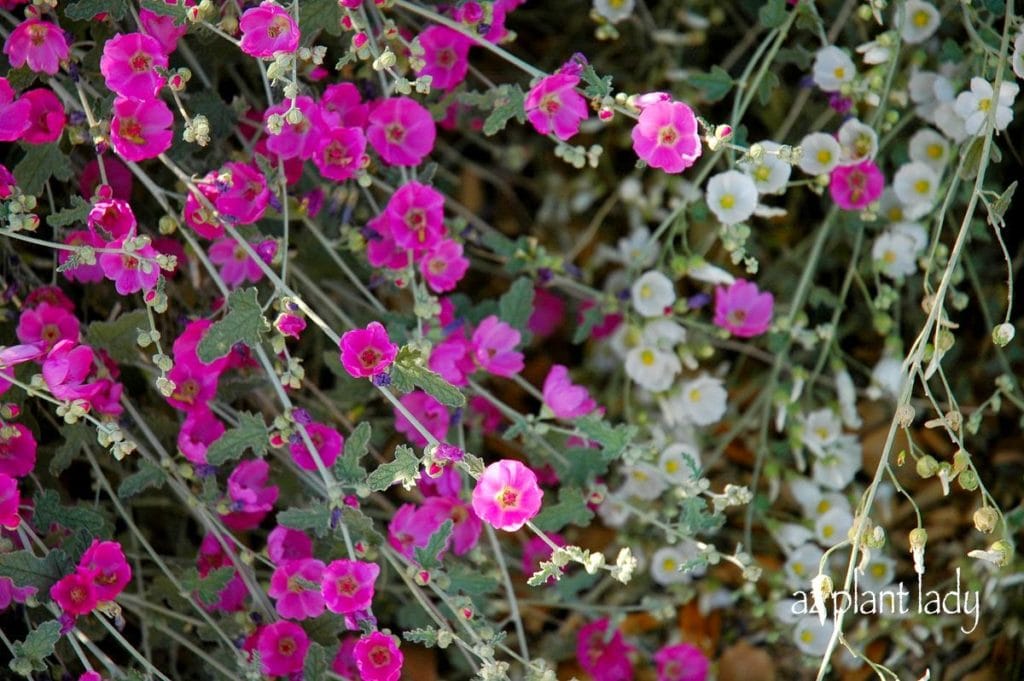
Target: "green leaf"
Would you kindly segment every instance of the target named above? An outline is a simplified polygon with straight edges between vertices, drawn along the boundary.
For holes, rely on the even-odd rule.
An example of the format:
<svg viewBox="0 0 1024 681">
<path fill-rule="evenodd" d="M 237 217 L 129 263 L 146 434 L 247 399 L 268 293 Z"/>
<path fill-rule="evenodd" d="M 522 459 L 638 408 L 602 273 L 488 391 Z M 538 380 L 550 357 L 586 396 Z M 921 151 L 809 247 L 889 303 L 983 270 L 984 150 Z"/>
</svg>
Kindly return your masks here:
<svg viewBox="0 0 1024 681">
<path fill-rule="evenodd" d="M 321 31 L 325 31 L 333 36 L 341 35 L 341 21 L 342 15 L 337 0 L 303 0 L 299 6 L 299 27 L 304 45 L 310 45 L 315 34 Z"/>
<path fill-rule="evenodd" d="M 593 512 L 588 508 L 586 499 L 581 489 L 576 487 L 562 487 L 559 492 L 559 503 L 547 506 L 532 520 L 541 530 L 554 532 L 559 531 L 567 525 L 571 523 L 585 528 L 593 517 Z"/>
<path fill-rule="evenodd" d="M 591 64 L 583 69 L 581 76 L 583 81 L 588 85 L 584 90 L 584 94 L 588 97 L 602 99 L 611 95 L 613 90 L 612 84 L 613 80 L 612 76 L 599 76 Z"/>
<path fill-rule="evenodd" d="M 166 474 L 161 467 L 146 460 L 140 460 L 138 471 L 122 480 L 118 488 L 118 497 L 127 498 L 136 495 L 146 489 L 153 487 L 162 487 L 166 481 Z"/>
<path fill-rule="evenodd" d="M 197 347 L 197 356 L 203 363 L 208 364 L 227 355 L 235 344 L 241 342 L 253 349 L 258 347 L 265 322 L 259 302 L 257 288 L 251 287 L 243 290 L 237 290 L 230 293 L 227 304 L 228 312 L 223 318 L 211 326 Z"/>
<path fill-rule="evenodd" d="M 431 536 L 426 546 L 422 548 L 416 547 L 414 551 L 417 560 L 423 568 L 429 570 L 434 568 L 440 566 L 439 554 L 444 549 L 453 529 L 453 520 L 447 519 L 442 524 Z"/>
<path fill-rule="evenodd" d="M 490 593 L 497 589 L 499 584 L 497 580 L 478 571 L 471 570 L 465 567 L 457 566 L 448 572 L 451 591 L 462 592 L 470 596 L 478 596 Z"/>
<path fill-rule="evenodd" d="M 416 628 L 402 632 L 403 639 L 410 642 L 419 644 L 428 648 L 434 647 L 437 643 L 437 630 L 432 627 L 424 627 L 422 628 Z"/>
<path fill-rule="evenodd" d="M 37 589 L 37 598 L 43 601 L 48 600 L 49 589 L 67 573 L 71 572 L 74 568 L 66 553 L 60 549 L 52 549 L 43 558 L 39 558 L 26 549 L 0 555 L 0 577 L 9 577 L 17 587 L 33 586 Z"/>
<path fill-rule="evenodd" d="M 618 457 L 626 448 L 638 431 L 635 425 L 623 425 L 613 426 L 606 422 L 596 415 L 590 415 L 577 421 L 576 426 L 589 439 L 597 442 L 602 445 L 602 454 L 610 458 Z"/>
<path fill-rule="evenodd" d="M 72 461 L 86 446 L 96 442 L 95 430 L 82 422 L 70 425 L 66 425 L 60 429 L 60 444 L 56 449 L 49 465 L 49 470 L 52 475 L 58 476 L 69 467 Z"/>
<path fill-rule="evenodd" d="M 411 485 L 418 475 L 420 462 L 413 452 L 411 448 L 405 445 L 401 445 L 396 448 L 394 460 L 380 465 L 367 477 L 367 484 L 372 491 L 383 491 L 389 489 L 396 481 Z"/>
<path fill-rule="evenodd" d="M 496 89 L 493 110 L 484 122 L 483 131 L 485 135 L 492 136 L 504 129 L 509 121 L 514 118 L 520 123 L 525 123 L 525 96 L 521 88 L 517 85 L 504 84 Z"/>
<path fill-rule="evenodd" d="M 686 81 L 704 93 L 704 99 L 711 103 L 723 99 L 733 86 L 734 82 L 729 73 L 716 64 L 709 72 L 696 73 L 690 76 Z"/>
<path fill-rule="evenodd" d="M 58 142 L 48 144 L 30 146 L 22 160 L 13 168 L 13 173 L 21 190 L 28 195 L 38 196 L 43 190 L 47 181 L 53 176 L 61 181 L 69 180 L 73 175 L 72 165 L 69 158 L 61 151 Z"/>
<path fill-rule="evenodd" d="M 780 83 L 778 75 L 774 71 L 768 70 L 758 85 L 757 92 L 758 101 L 762 106 L 766 106 L 772 99 L 775 94 Z"/>
<path fill-rule="evenodd" d="M 577 327 L 572 339 L 572 344 L 580 344 L 588 338 L 592 332 L 594 327 L 604 319 L 605 315 L 598 304 L 586 309 L 583 313 L 582 323 Z"/>
<path fill-rule="evenodd" d="M 343 484 L 360 484 L 364 482 L 366 477 L 366 472 L 361 463 L 361 459 L 367 454 L 371 435 L 371 427 L 367 420 L 359 423 L 346 440 L 342 456 L 337 459 L 333 466 L 333 472 L 336 479 Z"/>
<path fill-rule="evenodd" d="M 776 62 L 783 64 L 792 63 L 802 70 L 808 70 L 812 61 L 812 54 L 805 48 L 801 46 L 796 46 L 791 48 L 783 48 L 779 50 L 776 56 Z"/>
<path fill-rule="evenodd" d="M 341 508 L 341 517 L 340 521 L 347 529 L 351 538 L 356 541 L 361 540 L 375 546 L 381 545 L 384 541 L 384 537 L 374 529 L 373 522 L 371 518 L 358 509 L 346 505 Z"/>
<path fill-rule="evenodd" d="M 303 667 L 303 678 L 311 680 L 320 679 L 327 679 L 330 669 L 327 650 L 324 646 L 316 642 L 312 642 L 308 648 Z M 332 4 L 337 5 L 336 0 L 332 0 Z"/>
<path fill-rule="evenodd" d="M 499 317 L 505 322 L 522 332 L 526 330 L 529 319 L 533 311 L 534 295 L 534 284 L 528 279 L 523 277 L 516 280 L 509 289 L 499 300 Z"/>
<path fill-rule="evenodd" d="M 32 524 L 43 533 L 47 533 L 52 524 L 56 524 L 71 530 L 83 529 L 95 535 L 102 534 L 107 524 L 103 515 L 82 505 L 66 506 L 61 505 L 59 493 L 51 488 L 37 492 L 34 496 L 34 510 L 32 518 Z"/>
<path fill-rule="evenodd" d="M 179 26 L 183 24 L 187 21 L 187 8 L 184 4 L 183 0 L 177 0 L 175 4 L 171 5 L 163 0 L 141 0 L 141 7 L 149 10 L 159 15 L 172 17 L 175 19 L 174 23 Z"/>
<path fill-rule="evenodd" d="M 208 463 L 212 465 L 221 465 L 227 462 L 239 459 L 247 449 L 251 449 L 256 456 L 262 457 L 267 453 L 269 437 L 268 431 L 262 416 L 248 412 L 239 412 L 238 417 L 238 425 L 228 430 L 208 447 L 206 458 Z"/>
<path fill-rule="evenodd" d="M 585 485 L 595 477 L 606 474 L 612 459 L 604 454 L 588 448 L 573 448 L 564 450 L 564 464 L 559 460 L 553 460 L 552 464 L 556 467 L 560 480 L 566 484 L 573 485 Z"/>
<path fill-rule="evenodd" d="M 331 518 L 331 511 L 325 504 L 312 508 L 292 508 L 279 512 L 276 517 L 278 524 L 292 529 L 303 530 L 311 530 L 320 538 L 326 537 L 330 530 Z"/>
<path fill-rule="evenodd" d="M 115 20 L 122 20 L 128 13 L 130 5 L 129 0 L 79 0 L 65 6 L 65 15 L 72 20 L 78 20 L 87 21 L 102 13 L 107 13 Z"/>
<path fill-rule="evenodd" d="M 139 347 L 136 340 L 140 331 L 149 331 L 149 324 L 147 314 L 144 309 L 138 309 L 121 315 L 113 321 L 99 321 L 89 324 L 85 337 L 85 342 L 94 347 L 102 348 L 110 354 L 111 358 L 118 362 L 130 362 L 139 358 Z"/>
<path fill-rule="evenodd" d="M 454 407 L 463 407 L 466 403 L 465 395 L 457 388 L 446 381 L 438 374 L 430 370 L 423 365 L 418 351 L 405 347 L 400 351 L 390 369 L 389 374 L 394 389 L 399 392 L 409 392 L 414 385 L 419 387 L 438 400 L 443 404 Z"/>
<path fill-rule="evenodd" d="M 995 227 L 1001 227 L 1005 226 L 1004 214 L 1009 207 L 1019 182 L 1015 180 L 1010 185 L 999 197 L 996 201 L 989 206 L 988 219 L 989 224 Z"/>
<path fill-rule="evenodd" d="M 91 204 L 78 196 L 71 196 L 71 206 L 49 215 L 46 219 L 47 224 L 52 227 L 65 227 L 76 223 L 85 221 L 91 209 Z"/>
<path fill-rule="evenodd" d="M 779 27 L 785 22 L 786 16 L 786 4 L 785 0 L 767 0 L 761 7 L 759 11 L 759 22 L 766 28 L 770 29 Z"/>
<path fill-rule="evenodd" d="M 205 577 L 200 577 L 196 568 L 189 568 L 179 580 L 184 590 L 194 593 L 203 604 L 212 605 L 218 601 L 220 592 L 224 589 L 234 576 L 236 569 L 232 566 L 224 566 L 210 571 Z"/>
<path fill-rule="evenodd" d="M 32 677 L 33 672 L 44 672 L 48 669 L 44 659 L 53 654 L 55 645 L 61 636 L 60 632 L 61 626 L 57 620 L 51 620 L 43 623 L 29 633 L 24 641 L 14 642 L 13 647 L 14 657 L 9 664 L 10 668 L 21 676 L 28 678 Z"/>
</svg>

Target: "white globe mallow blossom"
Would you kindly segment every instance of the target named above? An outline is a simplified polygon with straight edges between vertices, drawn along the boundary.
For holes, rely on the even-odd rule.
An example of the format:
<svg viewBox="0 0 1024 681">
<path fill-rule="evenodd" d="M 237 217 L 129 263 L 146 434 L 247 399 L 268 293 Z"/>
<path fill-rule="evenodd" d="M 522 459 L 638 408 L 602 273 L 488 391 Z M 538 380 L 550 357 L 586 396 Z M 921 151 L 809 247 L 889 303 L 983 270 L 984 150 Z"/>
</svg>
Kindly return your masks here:
<svg viewBox="0 0 1024 681">
<path fill-rule="evenodd" d="M 914 274 L 917 269 L 916 261 L 918 253 L 914 239 L 909 235 L 889 229 L 877 237 L 872 247 L 872 259 L 879 271 L 891 279 L 896 279 Z"/>
<path fill-rule="evenodd" d="M 594 11 L 602 17 L 611 23 L 617 23 L 631 16 L 635 7 L 635 0 L 594 0 L 593 5 Z"/>
<path fill-rule="evenodd" d="M 905 237 L 912 240 L 915 256 L 920 255 L 928 245 L 929 236 L 927 231 L 923 225 L 918 222 L 903 221 L 890 225 L 889 230 L 894 233 Z"/>
<path fill-rule="evenodd" d="M 807 582 L 819 571 L 819 564 L 824 553 L 822 549 L 812 543 L 807 543 L 790 552 L 783 566 L 783 572 L 789 585 L 794 588 L 806 587 Z"/>
<path fill-rule="evenodd" d="M 691 575 L 679 569 L 690 559 L 676 547 L 665 546 L 658 549 L 651 557 L 650 572 L 652 579 L 656 582 L 664 586 L 675 584 L 685 583 L 691 580 Z"/>
<path fill-rule="evenodd" d="M 678 392 L 671 401 L 673 408 L 677 409 L 682 420 L 692 423 L 698 426 L 706 426 L 718 422 L 724 415 L 727 409 L 727 392 L 721 379 L 706 374 L 702 374 L 696 378 L 683 383 Z"/>
<path fill-rule="evenodd" d="M 668 482 L 678 484 L 683 484 L 691 481 L 698 475 L 701 464 L 699 453 L 696 448 L 689 444 L 680 442 L 673 442 L 661 451 L 659 458 L 657 468 Z"/>
<path fill-rule="evenodd" d="M 940 103 L 935 111 L 934 122 L 937 128 L 948 138 L 954 143 L 957 144 L 964 142 L 969 136 L 966 129 L 965 120 L 957 113 L 955 105 L 955 100 Z"/>
<path fill-rule="evenodd" d="M 656 499 L 666 490 L 666 482 L 661 475 L 659 468 L 647 463 L 640 462 L 626 467 L 624 471 L 625 481 L 618 493 L 628 497 L 649 501 Z"/>
<path fill-rule="evenodd" d="M 812 467 L 812 479 L 820 485 L 833 490 L 843 490 L 853 480 L 856 474 L 862 467 L 862 455 L 861 444 L 855 435 L 842 435 L 826 449 L 823 456 L 816 457 Z"/>
<path fill-rule="evenodd" d="M 969 135 L 979 136 L 984 134 L 991 115 L 995 131 L 1005 130 L 1013 118 L 1013 103 L 1019 91 L 1019 85 L 1011 82 L 1003 82 L 997 97 L 991 83 L 980 77 L 973 77 L 970 82 L 970 90 L 960 93 L 956 98 L 955 111 L 964 121 L 965 132 Z"/>
<path fill-rule="evenodd" d="M 815 522 L 814 534 L 816 539 L 821 545 L 829 547 L 847 538 L 847 534 L 853 525 L 853 516 L 848 510 L 840 508 L 834 508 L 818 516 Z"/>
<path fill-rule="evenodd" d="M 632 511 L 625 499 L 619 492 L 606 495 L 605 500 L 597 507 L 597 513 L 606 526 L 613 529 L 621 528 L 627 521 L 632 513 Z"/>
<path fill-rule="evenodd" d="M 645 225 L 633 230 L 627 237 L 620 238 L 617 243 L 617 261 L 626 266 L 643 267 L 649 266 L 658 256 L 658 244 L 651 240 L 651 232 Z"/>
<path fill-rule="evenodd" d="M 772 608 L 772 612 L 776 619 L 783 623 L 792 625 L 799 621 L 801 616 L 796 613 L 798 601 L 793 598 L 787 598 L 776 602 Z"/>
<path fill-rule="evenodd" d="M 656 270 L 651 270 L 641 275 L 633 284 L 631 288 L 631 295 L 634 308 L 642 317 L 662 317 L 677 299 L 673 283 L 666 275 Z"/>
<path fill-rule="evenodd" d="M 734 170 L 729 170 L 711 177 L 707 183 L 706 198 L 709 209 L 713 212 L 720 222 L 726 225 L 738 224 L 747 220 L 753 215 L 758 203 L 758 191 L 754 180 L 748 175 L 742 172 Z"/>
<path fill-rule="evenodd" d="M 763 153 L 759 154 L 757 160 L 751 159 L 741 160 L 739 165 L 753 179 L 759 194 L 780 194 L 784 193 L 791 174 L 791 165 L 787 162 L 782 160 L 777 153 L 782 146 L 774 141 L 766 140 L 753 145 L 752 149 L 759 145 Z"/>
<path fill-rule="evenodd" d="M 938 193 L 940 179 L 938 173 L 928 164 L 918 161 L 912 161 L 903 165 L 896 171 L 893 181 L 893 189 L 897 197 L 903 205 L 903 213 L 906 218 L 912 220 L 922 217 L 929 213 L 933 207 Z"/>
<path fill-rule="evenodd" d="M 798 162 L 798 167 L 807 174 L 816 176 L 830 174 L 840 163 L 841 147 L 835 136 L 820 132 L 807 134 L 800 142 L 802 154 Z"/>
<path fill-rule="evenodd" d="M 671 351 L 679 344 L 685 341 L 687 336 L 686 330 L 678 323 L 670 319 L 663 318 L 653 320 L 644 325 L 641 335 L 642 344 L 656 347 L 664 351 Z"/>
<path fill-rule="evenodd" d="M 837 132 L 837 137 L 841 148 L 840 165 L 854 165 L 874 158 L 878 150 L 878 137 L 876 132 L 868 125 L 852 117 L 842 124 Z"/>
<path fill-rule="evenodd" d="M 941 17 L 938 9 L 930 3 L 922 0 L 907 0 L 899 17 L 899 28 L 901 37 L 904 42 L 910 44 L 918 44 L 924 42 L 936 32 L 939 26 Z"/>
<path fill-rule="evenodd" d="M 875 400 L 886 399 L 894 400 L 898 398 L 902 375 L 902 361 L 896 357 L 886 356 L 879 360 L 873 368 L 871 375 L 871 384 L 867 391 L 868 397 Z"/>
<path fill-rule="evenodd" d="M 699 264 L 688 268 L 686 274 L 689 278 L 714 285 L 722 285 L 731 286 L 735 281 L 735 277 L 727 271 L 704 261 Z"/>
<path fill-rule="evenodd" d="M 819 49 L 816 53 L 812 68 L 813 80 L 820 89 L 826 92 L 839 92 L 844 84 L 851 83 L 857 74 L 856 67 L 853 61 L 847 52 L 837 47 L 829 45 Z"/>
<path fill-rule="evenodd" d="M 832 634 L 832 626 L 822 622 L 817 615 L 805 615 L 800 618 L 794 627 L 793 640 L 798 649 L 806 655 L 818 657 L 824 654 L 828 648 L 830 638 Z"/>
<path fill-rule="evenodd" d="M 846 428 L 857 429 L 862 426 L 862 420 L 857 410 L 857 400 L 856 389 L 851 375 L 847 369 L 843 368 L 834 371 L 834 376 L 837 398 L 839 405 L 841 418 Z"/>
<path fill-rule="evenodd" d="M 895 575 L 896 561 L 889 557 L 882 555 L 873 555 L 863 569 L 857 568 L 857 576 L 858 588 L 862 591 L 880 591 L 891 583 Z"/>
<path fill-rule="evenodd" d="M 903 221 L 905 218 L 902 204 L 890 185 L 884 189 L 882 194 L 878 201 L 878 205 L 876 211 L 880 219 L 893 223 Z"/>
<path fill-rule="evenodd" d="M 945 137 L 934 129 L 925 127 L 920 129 L 911 136 L 908 145 L 908 155 L 911 161 L 925 163 L 939 174 L 943 171 L 950 158 L 950 147 Z"/>
<path fill-rule="evenodd" d="M 827 447 L 837 441 L 842 433 L 842 422 L 839 416 L 830 409 L 823 407 L 799 418 L 801 426 L 801 441 L 815 456 L 822 456 Z"/>
<path fill-rule="evenodd" d="M 795 523 L 783 523 L 774 529 L 772 533 L 774 539 L 786 552 L 790 552 L 801 546 L 814 540 L 814 532 L 803 525 Z"/>
<path fill-rule="evenodd" d="M 932 71 L 919 70 L 913 72 L 908 84 L 910 99 L 916 105 L 915 113 L 927 122 L 936 123 L 936 111 L 942 103 L 951 103 L 955 98 L 956 93 L 952 83 L 946 76 Z"/>
<path fill-rule="evenodd" d="M 642 344 L 629 350 L 626 355 L 625 364 L 625 370 L 630 379 L 646 390 L 653 392 L 662 392 L 668 389 L 682 369 L 681 361 L 676 354 L 664 351 L 655 346 Z"/>
<path fill-rule="evenodd" d="M 1019 79 L 1024 79 L 1024 29 L 1015 37 L 1014 48 L 1011 58 L 1011 62 L 1014 73 Z"/>
</svg>

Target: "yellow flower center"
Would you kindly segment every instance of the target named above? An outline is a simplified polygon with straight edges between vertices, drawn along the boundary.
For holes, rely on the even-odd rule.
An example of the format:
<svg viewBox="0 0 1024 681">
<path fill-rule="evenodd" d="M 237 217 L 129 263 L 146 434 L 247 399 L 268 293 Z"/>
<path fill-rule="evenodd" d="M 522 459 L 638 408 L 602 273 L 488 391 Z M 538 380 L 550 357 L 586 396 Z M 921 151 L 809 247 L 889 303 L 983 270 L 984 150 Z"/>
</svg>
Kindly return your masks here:
<svg viewBox="0 0 1024 681">
<path fill-rule="evenodd" d="M 646 366 L 652 366 L 655 362 L 655 355 L 653 351 L 649 350 L 643 350 L 640 357 L 642 363 Z"/>
<path fill-rule="evenodd" d="M 725 209 L 731 209 L 735 204 L 735 196 L 731 194 L 727 194 L 722 196 L 719 202 L 721 207 Z"/>
</svg>

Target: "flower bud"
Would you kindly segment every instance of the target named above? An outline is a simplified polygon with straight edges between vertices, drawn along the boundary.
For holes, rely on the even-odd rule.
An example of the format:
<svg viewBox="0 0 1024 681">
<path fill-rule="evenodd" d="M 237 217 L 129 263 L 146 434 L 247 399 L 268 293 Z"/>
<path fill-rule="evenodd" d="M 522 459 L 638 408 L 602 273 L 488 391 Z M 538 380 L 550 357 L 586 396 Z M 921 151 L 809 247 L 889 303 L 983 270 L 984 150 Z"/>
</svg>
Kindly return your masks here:
<svg viewBox="0 0 1024 681">
<path fill-rule="evenodd" d="M 989 533 L 993 532 L 998 522 L 998 514 L 996 510 L 991 507 L 983 506 L 975 511 L 973 518 L 974 525 L 977 530 L 984 533 Z"/>
<path fill-rule="evenodd" d="M 1008 323 L 998 324 L 993 330 L 992 333 L 993 342 L 1000 347 L 1004 347 L 1012 341 L 1015 335 L 1015 330 L 1014 326 Z"/>
</svg>

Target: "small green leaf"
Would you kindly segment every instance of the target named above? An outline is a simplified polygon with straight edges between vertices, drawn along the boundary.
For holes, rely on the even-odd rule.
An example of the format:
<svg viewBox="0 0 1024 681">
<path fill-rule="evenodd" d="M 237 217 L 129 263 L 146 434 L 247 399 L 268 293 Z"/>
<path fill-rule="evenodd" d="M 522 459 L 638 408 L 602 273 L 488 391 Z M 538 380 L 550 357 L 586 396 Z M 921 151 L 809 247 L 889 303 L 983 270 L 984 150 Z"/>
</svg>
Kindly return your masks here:
<svg viewBox="0 0 1024 681">
<path fill-rule="evenodd" d="M 437 630 L 432 627 L 422 627 L 401 632 L 404 640 L 421 645 L 428 648 L 434 647 L 437 643 Z"/>
<path fill-rule="evenodd" d="M 698 73 L 690 76 L 686 81 L 704 93 L 704 99 L 711 103 L 723 99 L 733 86 L 734 82 L 729 73 L 716 64 L 710 72 Z"/>
<path fill-rule="evenodd" d="M 65 506 L 61 504 L 59 493 L 51 488 L 37 492 L 34 496 L 34 510 L 31 523 L 44 533 L 48 532 L 51 525 L 56 524 L 71 530 L 83 529 L 95 535 L 102 534 L 107 524 L 102 514 L 83 505 Z"/>
<path fill-rule="evenodd" d="M 333 36 L 340 36 L 342 31 L 340 23 L 342 16 L 337 0 L 304 0 L 299 5 L 299 26 L 303 44 L 310 45 L 317 32 L 324 31 Z"/>
<path fill-rule="evenodd" d="M 766 106 L 776 94 L 780 81 L 778 76 L 774 71 L 768 70 L 758 85 L 757 92 L 758 101 L 762 106 Z"/>
<path fill-rule="evenodd" d="M 212 325 L 197 346 L 197 355 L 201 362 L 208 364 L 227 355 L 235 344 L 241 342 L 253 349 L 258 347 L 265 322 L 259 302 L 257 288 L 251 287 L 243 290 L 237 290 L 230 293 L 227 304 L 228 312 L 223 318 Z"/>
<path fill-rule="evenodd" d="M 54 620 L 42 623 L 28 634 L 24 641 L 14 642 L 13 647 L 14 656 L 9 665 L 12 670 L 24 677 L 31 678 L 34 672 L 44 672 L 48 669 L 44 659 L 53 654 L 55 645 L 60 638 L 61 624 Z"/>
<path fill-rule="evenodd" d="M 359 423 L 346 440 L 342 456 L 337 459 L 333 466 L 334 477 L 344 484 L 360 484 L 365 481 L 366 472 L 361 463 L 361 459 L 367 454 L 371 435 L 371 427 L 367 420 Z"/>
<path fill-rule="evenodd" d="M 988 220 L 989 224 L 995 227 L 1001 227 L 1005 226 L 1005 221 L 1004 217 L 1005 213 L 1009 207 L 1018 184 L 1018 181 L 1013 181 L 994 203 L 990 204 L 989 209 Z"/>
<path fill-rule="evenodd" d="M 405 445 L 401 445 L 396 448 L 394 460 L 380 465 L 367 477 L 367 484 L 372 491 L 385 491 L 395 483 L 412 484 L 418 475 L 420 462 L 411 449 Z"/>
<path fill-rule="evenodd" d="M 128 13 L 130 5 L 129 0 L 78 0 L 65 6 L 65 15 L 72 20 L 88 21 L 102 13 L 108 14 L 115 20 L 122 20 Z"/>
<path fill-rule="evenodd" d="M 514 118 L 520 123 L 525 122 L 525 96 L 521 88 L 517 85 L 510 85 L 506 84 L 497 88 L 494 99 L 493 110 L 484 122 L 483 131 L 485 135 L 492 136 L 504 129 L 509 121 Z"/>
<path fill-rule="evenodd" d="M 60 430 L 60 444 L 56 449 L 49 465 L 49 470 L 52 475 L 58 476 L 69 467 L 73 459 L 87 446 L 96 442 L 96 436 L 95 431 L 84 423 L 80 422 L 75 424 L 63 426 Z"/>
<path fill-rule="evenodd" d="M 166 481 L 166 474 L 162 468 L 146 460 L 140 460 L 138 471 L 122 480 L 118 488 L 118 496 L 124 499 L 134 496 L 146 489 L 153 487 L 162 487 Z"/>
<path fill-rule="evenodd" d="M 785 22 L 786 16 L 786 4 L 785 0 L 768 0 L 762 4 L 759 13 L 759 22 L 766 28 L 770 29 L 779 27 Z"/>
<path fill-rule="evenodd" d="M 572 344 L 579 344 L 589 338 L 595 326 L 602 322 L 605 316 L 599 305 L 595 305 L 586 309 L 583 313 L 582 323 L 577 327 L 572 339 Z"/>
<path fill-rule="evenodd" d="M 71 196 L 71 206 L 49 215 L 46 219 L 47 224 L 52 227 L 65 227 L 76 223 L 85 221 L 91 209 L 91 204 L 78 196 Z"/>
<path fill-rule="evenodd" d="M 69 180 L 73 175 L 72 165 L 69 158 L 61 151 L 58 141 L 54 143 L 30 146 L 22 160 L 14 167 L 13 173 L 21 190 L 28 195 L 38 196 L 43 190 L 47 181 L 53 176 L 61 181 Z"/>
<path fill-rule="evenodd" d="M 631 425 L 623 425 L 613 426 L 602 420 L 599 416 L 590 415 L 577 421 L 576 426 L 587 438 L 595 441 L 602 445 L 602 454 L 610 458 L 615 458 L 621 454 L 638 432 L 636 427 Z"/>
<path fill-rule="evenodd" d="M 187 8 L 184 4 L 183 0 L 177 0 L 175 4 L 169 4 L 163 0 L 141 0 L 141 7 L 163 16 L 169 16 L 174 18 L 174 23 L 179 26 L 183 24 L 187 21 Z"/>
<path fill-rule="evenodd" d="M 526 331 L 529 319 L 533 311 L 534 295 L 534 284 L 528 279 L 523 277 L 516 280 L 509 289 L 499 300 L 499 315 L 501 319 L 521 332 Z"/>
<path fill-rule="evenodd" d="M 94 347 L 104 348 L 116 362 L 129 362 L 139 359 L 139 347 L 137 343 L 138 332 L 150 329 L 145 309 L 138 309 L 123 314 L 111 321 L 99 321 L 89 324 L 85 338 L 86 343 Z"/>
<path fill-rule="evenodd" d="M 292 529 L 313 531 L 317 537 L 323 538 L 330 532 L 331 512 L 326 505 L 311 508 L 292 508 L 279 512 L 276 517 L 278 524 Z"/>
<path fill-rule="evenodd" d="M 612 76 L 607 75 L 602 77 L 598 75 L 592 65 L 587 65 L 583 70 L 581 76 L 582 80 L 588 84 L 583 93 L 589 98 L 594 99 L 603 99 L 610 96 L 613 90 L 612 84 L 613 80 Z"/>
<path fill-rule="evenodd" d="M 330 669 L 327 650 L 324 646 L 316 642 L 312 642 L 309 646 L 303 666 L 303 678 L 311 680 L 322 679 L 327 679 Z M 332 4 L 337 5 L 336 0 L 332 0 Z"/>
<path fill-rule="evenodd" d="M 205 577 L 200 577 L 196 568 L 189 568 L 180 579 L 183 589 L 196 595 L 201 602 L 206 605 L 213 605 L 218 601 L 220 592 L 225 588 L 234 576 L 236 569 L 232 566 L 224 566 L 210 571 Z"/>
<path fill-rule="evenodd" d="M 37 589 L 37 597 L 41 600 L 48 600 L 49 589 L 67 573 L 71 572 L 74 568 L 66 553 L 60 549 L 51 549 L 43 558 L 39 558 L 26 549 L 0 555 L 0 577 L 9 577 L 16 586 L 26 587 L 31 586 Z"/>
<path fill-rule="evenodd" d="M 418 351 L 405 347 L 399 353 L 389 370 L 389 376 L 392 382 L 392 387 L 399 392 L 409 392 L 414 385 L 419 387 L 445 405 L 455 407 L 463 407 L 466 403 L 465 395 L 457 388 L 449 383 L 440 376 L 423 365 Z"/>
<path fill-rule="evenodd" d="M 575 487 L 562 487 L 559 492 L 559 499 L 558 503 L 545 506 L 543 510 L 533 519 L 534 524 L 542 530 L 554 532 L 559 531 L 567 525 L 571 523 L 585 528 L 593 517 L 593 512 L 588 508 L 586 499 L 582 491 Z"/>
<path fill-rule="evenodd" d="M 426 546 L 422 548 L 416 547 L 415 552 L 416 559 L 422 567 L 428 570 L 440 566 L 439 555 L 445 547 L 453 529 L 453 520 L 447 519 L 442 524 L 431 536 Z"/>
<path fill-rule="evenodd" d="M 269 436 L 267 428 L 262 416 L 248 412 L 239 412 L 238 417 L 238 425 L 228 430 L 208 447 L 206 458 L 208 463 L 212 465 L 221 465 L 227 462 L 239 459 L 247 449 L 251 449 L 256 456 L 262 457 L 267 453 Z"/>
<path fill-rule="evenodd" d="M 341 508 L 341 517 L 340 522 L 344 524 L 352 540 L 361 540 L 369 544 L 376 546 L 380 545 L 384 542 L 384 538 L 374 529 L 373 522 L 371 518 L 358 509 L 346 505 Z"/>
<path fill-rule="evenodd" d="M 471 570 L 465 567 L 455 566 L 447 573 L 450 580 L 450 590 L 454 592 L 461 592 L 471 596 L 481 596 L 492 592 L 497 589 L 499 584 L 497 580 L 478 571 Z"/>
</svg>

